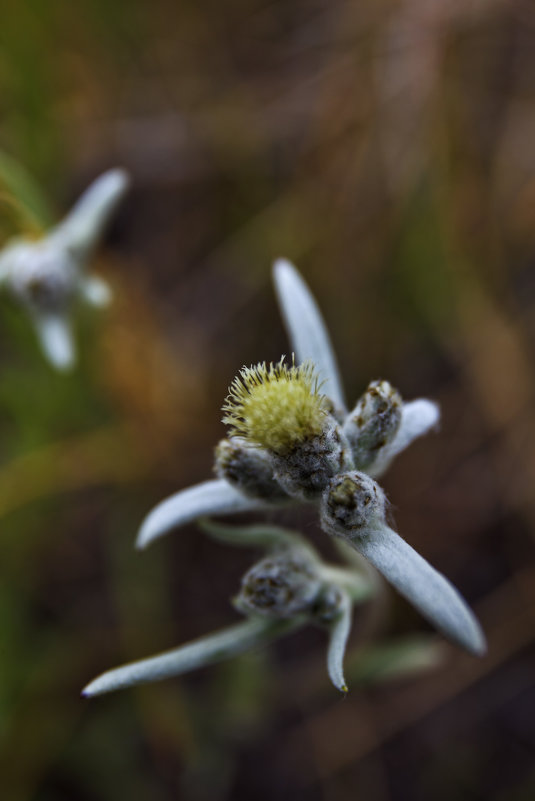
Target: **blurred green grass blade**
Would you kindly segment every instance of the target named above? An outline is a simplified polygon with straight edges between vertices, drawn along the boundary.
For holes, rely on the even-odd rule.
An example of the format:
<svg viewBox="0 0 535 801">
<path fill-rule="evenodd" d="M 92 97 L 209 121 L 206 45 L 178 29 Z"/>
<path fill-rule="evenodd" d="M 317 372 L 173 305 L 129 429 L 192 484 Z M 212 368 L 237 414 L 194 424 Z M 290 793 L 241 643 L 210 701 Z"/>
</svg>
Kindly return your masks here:
<svg viewBox="0 0 535 801">
<path fill-rule="evenodd" d="M 0 148 L 0 213 L 3 217 L 2 207 L 5 203 L 3 196 L 6 192 L 11 200 L 10 205 L 16 207 L 22 228 L 27 228 L 39 230 L 50 227 L 55 219 L 49 203 L 37 183 L 26 169 L 14 158 Z"/>
</svg>

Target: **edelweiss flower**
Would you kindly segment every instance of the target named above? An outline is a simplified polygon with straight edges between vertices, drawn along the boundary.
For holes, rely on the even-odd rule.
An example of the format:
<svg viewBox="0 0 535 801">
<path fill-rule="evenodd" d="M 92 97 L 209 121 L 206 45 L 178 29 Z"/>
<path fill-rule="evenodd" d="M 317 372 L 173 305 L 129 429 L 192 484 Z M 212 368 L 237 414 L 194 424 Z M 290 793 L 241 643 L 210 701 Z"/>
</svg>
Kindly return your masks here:
<svg viewBox="0 0 535 801">
<path fill-rule="evenodd" d="M 219 478 L 181 491 L 158 505 L 146 518 L 138 535 L 137 546 L 143 547 L 170 530 L 203 516 L 259 510 L 278 504 L 305 501 L 319 504 L 321 526 L 328 534 L 341 538 L 371 562 L 401 594 L 442 632 L 474 654 L 485 652 L 485 638 L 476 620 L 454 587 L 389 527 L 385 519 L 385 495 L 374 479 L 382 475 L 399 452 L 439 422 L 438 406 L 425 398 L 405 403 L 387 381 L 373 381 L 351 411 L 347 410 L 335 358 L 321 314 L 306 284 L 289 261 L 279 260 L 273 266 L 276 290 L 297 363 L 287 367 L 282 359 L 277 365 L 244 368 L 232 384 L 224 408 L 226 414 L 224 421 L 232 427 L 229 438 L 221 442 L 216 451 L 216 468 Z"/>
<path fill-rule="evenodd" d="M 92 306 L 101 307 L 107 305 L 111 297 L 110 289 L 103 280 L 86 274 L 86 265 L 99 241 L 105 227 L 128 186 L 128 178 L 124 170 L 114 169 L 101 176 L 85 191 L 67 217 L 41 239 L 18 238 L 9 242 L 0 254 L 0 287 L 4 286 L 27 310 L 35 327 L 42 348 L 51 365 L 61 370 L 69 369 L 75 362 L 75 352 L 70 318 L 72 305 L 77 297 Z"/>
<path fill-rule="evenodd" d="M 237 528 L 218 525 L 206 521 L 203 526 L 208 533 L 220 540 L 235 545 L 258 546 L 267 550 L 266 556 L 249 570 L 242 579 L 240 592 L 233 601 L 236 609 L 247 617 L 246 621 L 159 655 L 111 670 L 96 678 L 81 693 L 88 697 L 139 684 L 175 676 L 233 656 L 308 624 L 320 625 L 328 630 L 329 640 L 327 656 L 328 673 L 335 687 L 343 692 L 347 692 L 343 669 L 343 659 L 350 630 L 352 605 L 367 602 L 373 593 L 373 583 L 358 571 L 324 564 L 316 552 L 299 534 L 272 526 L 256 526 Z"/>
</svg>

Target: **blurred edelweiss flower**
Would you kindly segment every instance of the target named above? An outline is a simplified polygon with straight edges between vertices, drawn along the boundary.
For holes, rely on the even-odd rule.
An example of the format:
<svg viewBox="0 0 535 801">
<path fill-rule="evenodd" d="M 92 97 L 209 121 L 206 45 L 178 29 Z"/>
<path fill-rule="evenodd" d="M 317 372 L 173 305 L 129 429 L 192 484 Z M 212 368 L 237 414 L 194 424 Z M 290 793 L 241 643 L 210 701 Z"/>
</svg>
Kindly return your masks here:
<svg viewBox="0 0 535 801">
<path fill-rule="evenodd" d="M 83 696 L 93 696 L 130 686 L 174 676 L 233 656 L 308 624 L 316 624 L 328 630 L 327 666 L 330 679 L 338 690 L 347 692 L 343 669 L 343 658 L 351 626 L 352 605 L 366 602 L 374 592 L 372 582 L 356 570 L 327 565 L 321 561 L 317 553 L 299 534 L 276 527 L 262 525 L 238 528 L 223 526 L 206 521 L 202 525 L 210 535 L 231 544 L 262 547 L 268 553 L 243 576 L 240 590 L 234 601 L 235 608 L 247 618 L 244 622 L 159 655 L 111 670 L 94 679 L 83 691 Z"/>
<path fill-rule="evenodd" d="M 223 410 L 231 434 L 216 447 L 216 479 L 180 491 L 158 505 L 143 521 L 136 544 L 141 548 L 171 530 L 200 517 L 262 510 L 281 503 L 312 502 L 319 506 L 321 527 L 329 535 L 340 538 L 361 554 L 442 633 L 474 654 L 483 654 L 487 646 L 479 624 L 455 588 L 386 523 L 385 515 L 386 497 L 375 480 L 383 474 L 397 454 L 439 422 L 438 405 L 424 398 L 405 403 L 387 381 L 373 381 L 351 411 L 347 411 L 335 357 L 325 325 L 315 301 L 297 270 L 287 260 L 278 260 L 273 267 L 277 294 L 297 363 L 245 367 L 232 383 Z"/>
<path fill-rule="evenodd" d="M 128 176 L 122 169 L 113 169 L 100 176 L 84 193 L 67 216 L 41 239 L 18 238 L 10 241 L 0 253 L 0 286 L 4 286 L 27 310 L 35 327 L 42 348 L 50 363 L 59 370 L 69 369 L 75 363 L 75 351 L 70 316 L 74 301 L 79 299 L 92 306 L 101 307 L 107 305 L 111 298 L 110 289 L 104 281 L 86 273 L 86 265 L 98 243 L 107 224 L 128 186 Z"/>
</svg>

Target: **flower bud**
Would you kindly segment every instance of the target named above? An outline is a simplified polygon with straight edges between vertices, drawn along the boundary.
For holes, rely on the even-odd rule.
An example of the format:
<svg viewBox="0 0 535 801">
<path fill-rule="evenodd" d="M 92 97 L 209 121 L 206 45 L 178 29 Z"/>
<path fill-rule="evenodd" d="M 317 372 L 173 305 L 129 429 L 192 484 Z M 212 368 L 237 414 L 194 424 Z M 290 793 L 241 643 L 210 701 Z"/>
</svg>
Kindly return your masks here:
<svg viewBox="0 0 535 801">
<path fill-rule="evenodd" d="M 291 618 L 301 614 L 310 613 L 322 588 L 322 583 L 313 561 L 301 554 L 284 551 L 265 558 L 252 567 L 243 577 L 240 592 L 234 602 L 236 607 L 244 614 L 255 614 L 280 619 Z"/>
<path fill-rule="evenodd" d="M 389 382 L 383 381 L 372 381 L 344 423 L 343 430 L 351 446 L 355 465 L 360 470 L 364 470 L 375 461 L 379 450 L 393 440 L 399 428 L 401 421 L 402 400 L 398 391 L 391 386 Z"/>
<path fill-rule="evenodd" d="M 313 500 L 319 497 L 333 477 L 353 466 L 348 444 L 339 425 L 330 416 L 324 418 L 324 429 L 321 434 L 304 440 L 288 454 L 282 455 L 272 454 L 274 474 L 278 482 L 290 496 L 305 500 Z"/>
<path fill-rule="evenodd" d="M 384 521 L 384 516 L 386 499 L 383 491 L 376 482 L 364 473 L 354 471 L 333 477 L 324 493 L 321 502 L 321 525 L 327 533 L 351 540 L 364 534 L 374 523 Z"/>
<path fill-rule="evenodd" d="M 273 476 L 273 467 L 270 457 L 264 450 L 240 437 L 233 437 L 219 441 L 215 451 L 215 471 L 218 477 L 225 479 L 233 486 L 248 496 L 265 500 L 280 501 L 286 498 L 286 494 Z"/>
</svg>

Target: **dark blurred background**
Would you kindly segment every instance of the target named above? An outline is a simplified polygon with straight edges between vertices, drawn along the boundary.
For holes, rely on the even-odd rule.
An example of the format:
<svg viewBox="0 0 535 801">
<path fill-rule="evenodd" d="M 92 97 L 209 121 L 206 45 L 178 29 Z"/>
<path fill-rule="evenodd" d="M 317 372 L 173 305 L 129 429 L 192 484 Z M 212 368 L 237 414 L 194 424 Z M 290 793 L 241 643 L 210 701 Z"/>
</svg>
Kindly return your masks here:
<svg viewBox="0 0 535 801">
<path fill-rule="evenodd" d="M 0 795 L 9 801 L 209 801 L 246 800 L 397 801 L 527 801 L 535 798 L 535 414 L 535 8 L 531 0 L 316 0 L 196 2 L 163 0 L 2 0 L 0 36 L 0 147 L 33 175 L 58 219 L 90 181 L 110 166 L 124 166 L 132 174 L 133 186 L 94 265 L 114 286 L 115 302 L 103 316 L 79 313 L 80 362 L 72 375 L 55 374 L 44 362 L 25 316 L 3 297 L 0 315 Z M 342 700 L 325 674 L 325 632 L 309 629 L 251 655 L 185 677 L 87 702 L 78 698 L 81 687 L 103 669 L 180 644 L 238 619 L 228 602 L 256 554 L 210 542 L 194 525 L 167 537 L 142 554 L 133 550 L 135 531 L 146 512 L 167 494 L 211 476 L 213 446 L 223 434 L 219 410 L 229 383 L 240 365 L 279 358 L 288 348 L 270 280 L 270 262 L 279 255 L 293 259 L 316 294 L 329 324 L 350 399 L 356 399 L 371 378 L 388 378 L 406 398 L 432 397 L 442 405 L 442 429 L 418 442 L 399 458 L 384 480 L 400 533 L 458 586 L 478 614 L 489 639 L 489 654 L 478 661 L 443 643 L 405 602 L 389 591 L 387 608 L 357 615 L 348 662 L 349 698 Z M 272 516 L 307 533 L 327 558 L 335 555 L 309 511 Z M 18 228 L 6 209 L 0 228 L 4 239 Z"/>
</svg>

